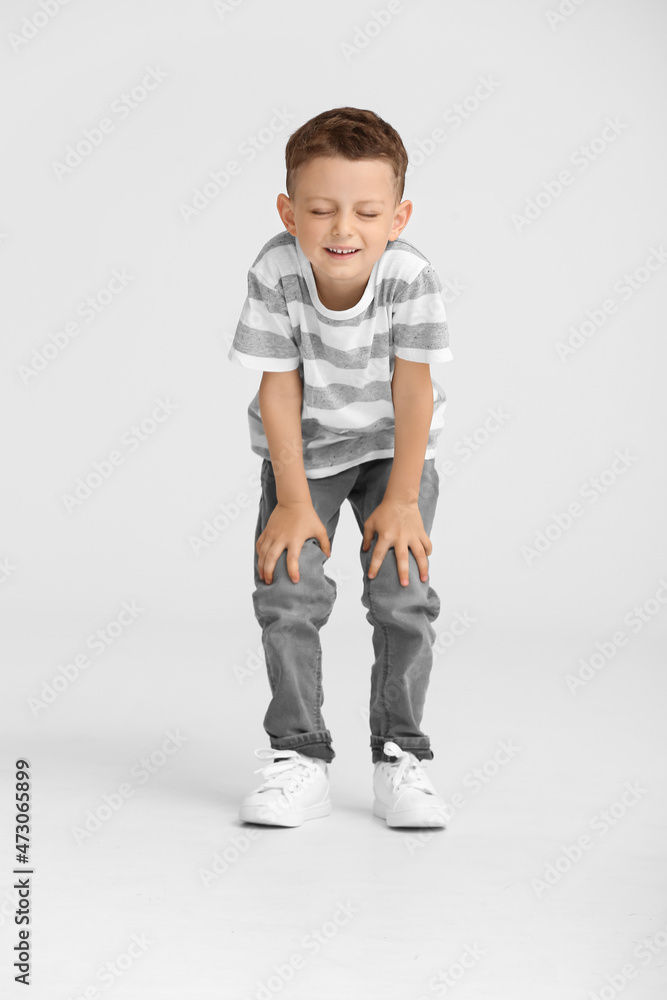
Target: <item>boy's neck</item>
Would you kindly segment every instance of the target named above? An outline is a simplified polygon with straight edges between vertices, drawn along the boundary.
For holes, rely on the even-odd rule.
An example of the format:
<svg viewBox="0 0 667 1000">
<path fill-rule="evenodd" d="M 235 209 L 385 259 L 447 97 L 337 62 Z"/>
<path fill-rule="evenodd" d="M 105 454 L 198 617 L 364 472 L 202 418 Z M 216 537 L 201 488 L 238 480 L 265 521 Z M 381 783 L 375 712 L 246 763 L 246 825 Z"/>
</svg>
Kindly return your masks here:
<svg viewBox="0 0 667 1000">
<path fill-rule="evenodd" d="M 343 287 L 341 282 L 329 282 L 326 275 L 318 276 L 314 268 L 312 268 L 318 296 L 322 305 L 326 308 L 333 311 L 344 311 L 354 307 L 361 299 L 367 287 L 372 268 L 366 276 L 357 277 L 349 287 Z"/>
</svg>

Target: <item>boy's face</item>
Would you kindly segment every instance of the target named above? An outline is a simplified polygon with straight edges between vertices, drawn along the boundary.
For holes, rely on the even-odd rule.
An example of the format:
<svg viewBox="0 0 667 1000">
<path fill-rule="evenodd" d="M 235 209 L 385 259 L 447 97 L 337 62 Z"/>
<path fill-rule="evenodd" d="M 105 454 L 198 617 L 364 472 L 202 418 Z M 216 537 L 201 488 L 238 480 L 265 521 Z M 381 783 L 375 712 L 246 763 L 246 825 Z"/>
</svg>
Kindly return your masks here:
<svg viewBox="0 0 667 1000">
<path fill-rule="evenodd" d="M 299 169 L 295 192 L 292 200 L 283 194 L 278 195 L 277 209 L 288 231 L 297 238 L 303 252 L 311 264 L 322 304 L 331 309 L 348 309 L 361 299 L 373 267 L 384 251 L 388 241 L 394 241 L 406 226 L 412 211 L 411 201 L 397 203 L 392 167 L 383 159 L 350 160 L 340 156 L 326 157 L 318 156 Z M 330 247 L 353 248 L 355 253 L 337 254 L 330 251 Z"/>
</svg>

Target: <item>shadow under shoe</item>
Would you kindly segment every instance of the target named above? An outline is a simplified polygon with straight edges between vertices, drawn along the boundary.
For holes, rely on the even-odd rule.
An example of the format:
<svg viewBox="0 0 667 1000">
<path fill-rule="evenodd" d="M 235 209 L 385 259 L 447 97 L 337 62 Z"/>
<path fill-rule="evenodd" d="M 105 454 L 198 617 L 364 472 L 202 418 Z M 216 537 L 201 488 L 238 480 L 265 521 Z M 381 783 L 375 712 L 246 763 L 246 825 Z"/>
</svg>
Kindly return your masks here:
<svg viewBox="0 0 667 1000">
<path fill-rule="evenodd" d="M 260 759 L 272 759 L 270 763 L 254 771 L 263 775 L 263 784 L 243 799 L 238 816 L 242 822 L 285 827 L 299 827 L 304 821 L 325 816 L 331 813 L 329 790 L 328 765 L 322 760 L 292 750 L 258 749 L 254 754 Z"/>
</svg>

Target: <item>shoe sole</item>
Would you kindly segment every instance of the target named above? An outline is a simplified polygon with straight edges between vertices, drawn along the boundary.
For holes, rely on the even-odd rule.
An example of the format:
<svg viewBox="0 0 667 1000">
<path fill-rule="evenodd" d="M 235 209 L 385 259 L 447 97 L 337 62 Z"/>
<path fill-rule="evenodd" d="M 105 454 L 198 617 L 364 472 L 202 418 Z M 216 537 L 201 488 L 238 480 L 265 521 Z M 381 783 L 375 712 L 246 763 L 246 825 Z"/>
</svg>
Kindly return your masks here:
<svg viewBox="0 0 667 1000">
<path fill-rule="evenodd" d="M 239 818 L 243 822 L 265 825 L 285 827 L 296 827 L 308 820 L 324 817 L 331 813 L 331 803 L 329 799 L 324 802 L 297 810 L 286 810 L 281 813 L 275 813 L 265 806 L 250 806 L 242 807 L 239 812 Z"/>
<path fill-rule="evenodd" d="M 446 828 L 446 823 L 440 811 L 432 808 L 407 810 L 397 813 L 390 813 L 385 805 L 376 798 L 373 805 L 373 815 L 379 818 L 384 819 L 389 827 L 411 827 Z"/>
</svg>

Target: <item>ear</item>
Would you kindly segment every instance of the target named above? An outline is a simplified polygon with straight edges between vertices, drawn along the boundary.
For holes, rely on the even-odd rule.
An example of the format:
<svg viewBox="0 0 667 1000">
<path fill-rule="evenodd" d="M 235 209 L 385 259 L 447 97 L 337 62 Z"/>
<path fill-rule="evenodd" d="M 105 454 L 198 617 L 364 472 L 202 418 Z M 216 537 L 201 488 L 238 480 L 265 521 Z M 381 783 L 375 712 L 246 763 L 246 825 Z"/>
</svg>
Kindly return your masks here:
<svg viewBox="0 0 667 1000">
<path fill-rule="evenodd" d="M 287 230 L 294 236 L 296 236 L 296 229 L 294 217 L 294 212 L 289 198 L 282 193 L 278 195 L 276 206 L 281 219 Z"/>
<path fill-rule="evenodd" d="M 395 211 L 392 228 L 388 237 L 389 241 L 394 241 L 400 234 L 407 225 L 412 213 L 413 207 L 412 202 L 408 200 L 403 200 Z"/>
</svg>

